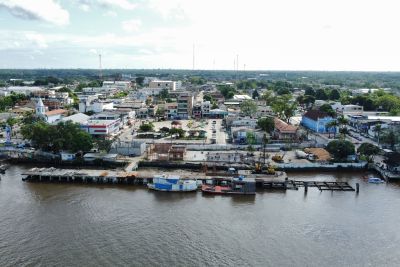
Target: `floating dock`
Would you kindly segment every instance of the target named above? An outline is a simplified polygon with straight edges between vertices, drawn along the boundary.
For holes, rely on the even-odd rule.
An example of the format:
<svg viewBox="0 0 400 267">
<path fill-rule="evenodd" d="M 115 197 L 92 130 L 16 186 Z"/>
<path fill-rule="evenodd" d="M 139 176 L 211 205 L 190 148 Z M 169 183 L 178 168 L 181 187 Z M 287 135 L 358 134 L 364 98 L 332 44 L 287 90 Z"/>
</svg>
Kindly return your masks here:
<svg viewBox="0 0 400 267">
<path fill-rule="evenodd" d="M 105 170 L 91 170 L 59 169 L 53 167 L 49 168 L 33 168 L 23 173 L 22 181 L 35 182 L 77 183 L 98 184 L 121 184 L 144 185 L 152 182 L 155 172 L 144 171 L 132 172 Z M 310 187 L 315 187 L 322 191 L 324 190 L 339 191 L 356 191 L 353 187 L 346 182 L 303 181 L 289 180 L 285 173 L 280 175 L 252 175 L 256 182 L 256 187 L 259 189 L 297 190 L 301 187 L 307 188 Z M 200 180 L 204 183 L 212 183 L 216 185 L 221 185 L 231 180 L 232 176 L 208 176 L 202 173 L 182 173 L 178 173 L 182 179 L 195 179 Z"/>
</svg>

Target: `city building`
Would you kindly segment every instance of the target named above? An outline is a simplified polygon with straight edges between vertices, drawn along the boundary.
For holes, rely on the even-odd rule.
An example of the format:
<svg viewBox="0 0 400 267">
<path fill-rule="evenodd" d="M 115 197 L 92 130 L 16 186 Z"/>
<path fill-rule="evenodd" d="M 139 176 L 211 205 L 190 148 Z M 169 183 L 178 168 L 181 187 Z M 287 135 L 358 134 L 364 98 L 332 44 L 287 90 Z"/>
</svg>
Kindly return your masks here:
<svg viewBox="0 0 400 267">
<path fill-rule="evenodd" d="M 182 119 L 186 119 L 190 117 L 192 114 L 192 112 L 194 97 L 191 93 L 187 92 L 183 92 L 178 95 L 177 100 L 178 107 L 177 108 L 178 118 Z"/>
<path fill-rule="evenodd" d="M 55 109 L 57 110 L 53 110 L 45 112 L 44 117 L 45 121 L 48 123 L 54 123 L 60 121 L 68 112 L 67 110 L 61 109 Z"/>
<path fill-rule="evenodd" d="M 110 90 L 114 90 L 127 91 L 131 89 L 132 87 L 132 83 L 129 81 L 103 81 L 102 88 L 108 89 Z"/>
<path fill-rule="evenodd" d="M 203 101 L 201 104 L 201 113 L 203 118 L 205 118 L 209 117 L 211 108 L 212 106 L 210 101 Z"/>
<path fill-rule="evenodd" d="M 149 82 L 149 88 L 166 89 L 173 91 L 175 91 L 177 87 L 177 83 L 175 81 L 155 80 Z"/>
<path fill-rule="evenodd" d="M 301 124 L 305 127 L 316 132 L 321 133 L 329 133 L 329 129 L 325 126 L 329 123 L 335 119 L 326 113 L 318 110 L 310 110 L 303 115 L 302 118 Z"/>
<path fill-rule="evenodd" d="M 172 102 L 174 103 L 165 103 L 165 110 L 167 119 L 175 119 L 178 115 L 178 103 L 176 102 Z"/>
<path fill-rule="evenodd" d="M 98 113 L 102 112 L 105 110 L 110 110 L 114 109 L 114 103 L 111 101 L 104 100 L 100 100 L 96 98 L 95 99 L 91 101 L 89 99 L 91 98 L 86 98 L 85 100 L 84 98 L 80 100 L 79 107 L 79 112 L 83 112 L 83 113 L 87 112 L 91 112 Z"/>
<path fill-rule="evenodd" d="M 298 127 L 291 125 L 277 118 L 274 118 L 274 123 L 275 127 L 274 131 L 273 136 L 275 139 L 284 140 L 297 140 L 298 136 Z"/>
<path fill-rule="evenodd" d="M 142 141 L 135 140 L 131 141 L 122 141 L 114 142 L 111 147 L 110 153 L 115 153 L 126 156 L 139 156 L 143 155 L 146 149 L 146 142 Z"/>
<path fill-rule="evenodd" d="M 197 103 L 193 106 L 192 113 L 192 117 L 196 119 L 201 119 L 202 117 L 202 103 L 199 102 Z"/>
<path fill-rule="evenodd" d="M 349 105 L 343 105 L 339 102 L 335 102 L 335 103 L 331 105 L 333 110 L 335 110 L 337 113 L 345 115 L 359 115 L 363 114 L 364 110 L 363 106 L 357 105 L 347 104 Z"/>
<path fill-rule="evenodd" d="M 62 118 L 61 120 L 65 122 L 68 121 L 70 121 L 74 123 L 83 124 L 87 122 L 90 118 L 91 117 L 87 115 L 82 113 L 78 113 L 76 114 Z"/>
<path fill-rule="evenodd" d="M 96 137 L 101 137 L 106 138 L 110 136 L 114 135 L 119 131 L 120 125 L 121 120 L 119 118 L 115 120 L 101 120 L 91 119 L 89 120 L 85 123 L 81 124 L 81 129 Z"/>
</svg>

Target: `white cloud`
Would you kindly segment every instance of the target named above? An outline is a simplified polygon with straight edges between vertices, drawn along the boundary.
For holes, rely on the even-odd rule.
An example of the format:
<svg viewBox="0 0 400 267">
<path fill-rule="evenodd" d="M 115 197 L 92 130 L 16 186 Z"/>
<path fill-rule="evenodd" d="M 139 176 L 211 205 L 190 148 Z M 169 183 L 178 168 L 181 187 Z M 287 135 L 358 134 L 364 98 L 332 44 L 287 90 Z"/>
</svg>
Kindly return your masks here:
<svg viewBox="0 0 400 267">
<path fill-rule="evenodd" d="M 0 49 L 20 53 L 28 50 L 33 45 L 35 49 L 44 49 L 45 56 L 37 56 L 37 63 L 44 59 L 51 49 L 53 54 L 65 52 L 65 64 L 78 64 L 95 57 L 95 52 L 100 51 L 111 65 L 116 67 L 129 65 L 137 67 L 191 68 L 192 44 L 196 43 L 196 69 L 212 69 L 214 60 L 216 69 L 233 69 L 233 59 L 239 54 L 240 69 L 246 63 L 246 69 L 310 69 L 333 70 L 400 70 L 400 55 L 397 50 L 400 45 L 400 37 L 396 34 L 400 19 L 397 13 L 400 3 L 393 0 L 338 0 L 332 1 L 310 0 L 288 0 L 272 1 L 250 0 L 243 1 L 221 0 L 145 0 L 138 1 L 84 0 L 74 0 L 81 4 L 86 4 L 93 10 L 102 5 L 107 8 L 99 11 L 99 21 L 104 16 L 115 16 L 115 22 L 108 28 L 99 28 L 96 35 L 74 34 L 73 29 L 67 33 L 57 33 L 25 36 L 25 32 L 19 32 L 10 25 L 9 33 L 5 35 L 0 33 Z M 140 30 L 141 25 L 140 18 L 144 23 L 151 19 L 145 32 Z M 140 12 L 123 12 L 135 8 L 135 1 L 141 7 Z M 124 21 L 127 15 L 134 13 L 136 19 Z M 78 23 L 82 22 L 82 27 L 86 26 L 87 21 L 76 19 Z M 12 1 L 0 0 L 3 7 Z M 117 23 L 121 23 L 121 29 L 113 29 Z M 131 34 L 126 34 L 123 29 Z"/>
<path fill-rule="evenodd" d="M 60 4 L 52 0 L 34 0 L 36 1 L 28 0 L 0 0 L 0 8 L 4 8 L 8 10 L 11 14 L 17 17 L 29 20 L 41 20 L 49 22 L 58 25 L 67 25 L 69 22 L 69 12 L 61 7 Z"/>
<path fill-rule="evenodd" d="M 40 34 L 35 32 L 29 32 L 25 34 L 25 38 L 29 41 L 30 41 L 36 45 L 37 47 L 42 48 L 47 48 L 48 46 L 48 45 L 43 35 Z"/>
<path fill-rule="evenodd" d="M 79 7 L 82 11 L 87 12 L 90 10 L 90 6 L 87 4 L 80 4 Z"/>
<path fill-rule="evenodd" d="M 131 33 L 132 32 L 136 32 L 140 29 L 141 25 L 142 24 L 140 20 L 136 19 L 132 19 L 132 20 L 123 21 L 122 23 L 122 27 L 124 31 Z"/>
<path fill-rule="evenodd" d="M 117 13 L 115 11 L 109 10 L 103 14 L 103 16 L 110 17 L 117 17 Z"/>
<path fill-rule="evenodd" d="M 115 6 L 125 9 L 130 10 L 136 9 L 137 5 L 127 0 L 99 0 L 99 3 L 104 5 Z"/>
</svg>

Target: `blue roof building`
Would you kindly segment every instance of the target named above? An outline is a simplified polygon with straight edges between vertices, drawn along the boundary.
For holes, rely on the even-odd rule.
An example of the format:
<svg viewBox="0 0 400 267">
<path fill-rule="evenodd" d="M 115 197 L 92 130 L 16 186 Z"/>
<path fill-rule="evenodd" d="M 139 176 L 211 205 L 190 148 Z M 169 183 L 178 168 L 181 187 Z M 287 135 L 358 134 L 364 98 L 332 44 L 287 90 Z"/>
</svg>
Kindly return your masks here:
<svg viewBox="0 0 400 267">
<path fill-rule="evenodd" d="M 301 125 L 315 132 L 322 133 L 329 133 L 329 132 L 333 133 L 337 129 L 328 129 L 326 126 L 329 122 L 335 120 L 333 117 L 324 112 L 317 110 L 311 110 L 307 112 L 302 116 Z"/>
</svg>

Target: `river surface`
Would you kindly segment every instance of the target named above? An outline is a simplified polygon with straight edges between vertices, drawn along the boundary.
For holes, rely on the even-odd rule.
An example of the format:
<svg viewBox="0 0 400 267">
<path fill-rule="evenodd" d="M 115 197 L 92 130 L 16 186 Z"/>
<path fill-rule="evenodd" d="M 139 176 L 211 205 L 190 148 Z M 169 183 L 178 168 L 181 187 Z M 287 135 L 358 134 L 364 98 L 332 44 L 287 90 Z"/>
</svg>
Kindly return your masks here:
<svg viewBox="0 0 400 267">
<path fill-rule="evenodd" d="M 320 191 L 311 187 L 305 196 L 304 190 L 281 192 L 262 192 L 253 197 L 205 196 L 200 193 L 173 193 L 151 192 L 141 187 L 27 183 L 20 180 L 24 167 L 11 166 L 0 182 L 0 266 L 400 266 L 400 187 L 395 184 L 368 184 L 361 180 L 361 173 L 289 174 L 290 178 L 347 181 L 353 186 L 360 181 L 360 193 Z"/>
</svg>

